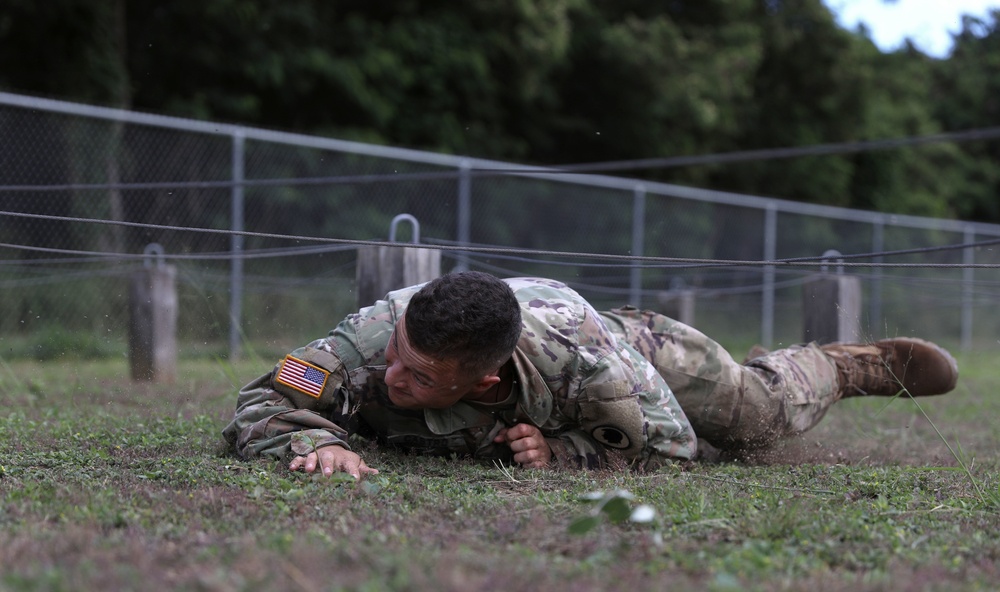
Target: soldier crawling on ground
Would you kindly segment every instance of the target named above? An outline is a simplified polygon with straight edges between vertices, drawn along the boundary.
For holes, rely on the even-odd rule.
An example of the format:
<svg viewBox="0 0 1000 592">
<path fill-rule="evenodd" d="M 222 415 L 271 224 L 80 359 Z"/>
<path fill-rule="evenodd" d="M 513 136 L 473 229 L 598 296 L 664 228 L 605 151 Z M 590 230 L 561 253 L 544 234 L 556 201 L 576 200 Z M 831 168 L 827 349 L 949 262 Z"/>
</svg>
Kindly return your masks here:
<svg viewBox="0 0 1000 592">
<path fill-rule="evenodd" d="M 344 319 L 326 336 L 290 353 L 271 371 L 240 389 L 235 416 L 223 434 L 242 458 L 264 456 L 287 459 L 291 470 L 351 473 L 356 479 L 376 471 L 348 446 L 352 433 L 421 453 L 459 455 L 517 463 L 526 467 L 602 467 L 611 451 L 621 454 L 635 469 L 651 469 L 673 460 L 694 459 L 699 437 L 722 451 L 760 449 L 815 426 L 834 402 L 849 396 L 939 395 L 954 389 L 958 375 L 957 363 L 942 347 L 919 339 L 902 337 L 865 344 L 800 345 L 770 352 L 742 364 L 698 330 L 656 313 L 627 307 L 599 313 L 574 290 L 557 281 L 537 278 L 500 279 L 478 271 L 449 274 L 425 284 L 389 293 L 385 299 Z"/>
</svg>

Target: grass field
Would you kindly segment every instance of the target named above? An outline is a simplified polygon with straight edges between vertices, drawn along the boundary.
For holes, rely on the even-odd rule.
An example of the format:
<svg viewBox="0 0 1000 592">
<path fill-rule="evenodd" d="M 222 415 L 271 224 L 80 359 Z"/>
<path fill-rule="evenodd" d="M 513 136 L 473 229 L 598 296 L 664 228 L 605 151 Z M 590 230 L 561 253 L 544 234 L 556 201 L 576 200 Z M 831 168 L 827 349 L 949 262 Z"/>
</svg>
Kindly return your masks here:
<svg viewBox="0 0 1000 592">
<path fill-rule="evenodd" d="M 613 470 L 598 472 L 546 472 L 405 455 L 359 443 L 363 456 L 382 473 L 362 482 L 294 474 L 273 462 L 242 462 L 229 455 L 219 435 L 232 413 L 236 389 L 269 365 L 184 362 L 175 385 L 131 383 L 125 362 L 0 362 L 0 589 L 5 590 L 658 590 L 993 590 L 1000 581 L 1000 394 L 996 355 L 959 355 L 962 376 L 956 393 L 920 401 L 857 399 L 841 402 L 817 429 L 758 458 L 733 463 L 709 459 L 642 475 Z M 641 504 L 656 510 L 650 522 L 620 520 Z M 603 506 L 582 499 L 596 491 L 617 493 Z"/>
</svg>

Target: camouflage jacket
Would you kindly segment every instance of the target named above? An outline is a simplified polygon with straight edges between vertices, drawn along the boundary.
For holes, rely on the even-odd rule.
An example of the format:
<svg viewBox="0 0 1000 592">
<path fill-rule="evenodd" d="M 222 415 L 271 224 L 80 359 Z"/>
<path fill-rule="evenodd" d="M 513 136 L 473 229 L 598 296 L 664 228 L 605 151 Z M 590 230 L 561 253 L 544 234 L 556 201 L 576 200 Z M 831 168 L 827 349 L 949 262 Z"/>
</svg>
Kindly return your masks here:
<svg viewBox="0 0 1000 592">
<path fill-rule="evenodd" d="M 521 305 L 523 329 L 513 359 L 516 371 L 513 401 L 497 407 L 462 401 L 447 409 L 406 410 L 396 407 L 389 401 L 385 384 L 385 349 L 395 324 L 419 286 L 392 292 L 374 305 L 349 316 L 327 336 L 289 354 L 273 371 L 249 383 L 239 393 L 235 417 L 223 433 L 241 457 L 303 455 L 319 447 L 336 444 L 348 447 L 348 436 L 355 434 L 422 453 L 470 455 L 475 458 L 510 461 L 513 455 L 505 444 L 493 444 L 493 437 L 504 427 L 523 421 L 538 427 L 545 436 L 557 465 L 596 468 L 606 464 L 608 451 L 616 451 L 635 467 L 652 468 L 670 459 L 692 459 L 698 440 L 667 384 L 648 361 L 613 334 L 597 312 L 580 295 L 560 282 L 534 278 L 507 279 Z"/>
</svg>

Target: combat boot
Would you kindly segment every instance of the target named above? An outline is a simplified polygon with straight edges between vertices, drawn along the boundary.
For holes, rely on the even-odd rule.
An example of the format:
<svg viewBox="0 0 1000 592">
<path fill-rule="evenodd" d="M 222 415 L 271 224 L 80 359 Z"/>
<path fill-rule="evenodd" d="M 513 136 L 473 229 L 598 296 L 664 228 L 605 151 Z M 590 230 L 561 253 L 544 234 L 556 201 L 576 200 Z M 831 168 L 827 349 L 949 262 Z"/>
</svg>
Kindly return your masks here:
<svg viewBox="0 0 1000 592">
<path fill-rule="evenodd" d="M 837 368 L 842 397 L 870 395 L 881 396 L 893 396 L 908 393 L 912 396 L 926 396 L 947 393 L 955 387 L 958 376 L 957 362 L 946 350 L 932 343 L 919 339 L 906 337 L 882 340 L 868 344 L 834 343 L 820 346 L 824 353 L 833 360 Z"/>
</svg>

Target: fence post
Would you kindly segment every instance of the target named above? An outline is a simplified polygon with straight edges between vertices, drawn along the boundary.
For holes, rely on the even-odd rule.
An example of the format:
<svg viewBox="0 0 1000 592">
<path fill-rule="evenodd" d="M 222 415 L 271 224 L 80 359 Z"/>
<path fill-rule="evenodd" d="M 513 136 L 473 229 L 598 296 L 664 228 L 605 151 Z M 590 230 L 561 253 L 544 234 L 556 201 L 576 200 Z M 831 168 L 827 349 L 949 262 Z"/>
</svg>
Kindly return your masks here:
<svg viewBox="0 0 1000 592">
<path fill-rule="evenodd" d="M 244 240 L 242 233 L 244 229 L 245 134 L 240 129 L 232 135 L 232 177 L 233 185 L 231 191 L 231 228 L 233 232 L 231 238 L 230 313 L 229 336 L 229 359 L 235 362 L 241 355 L 241 329 L 243 282 L 244 276 L 242 255 Z"/>
<path fill-rule="evenodd" d="M 774 338 L 775 279 L 775 265 L 765 265 L 763 269 L 762 288 L 761 321 L 761 344 L 765 347 L 770 348 Z M 764 217 L 763 257 L 765 261 L 770 262 L 776 260 L 777 246 L 777 207 L 774 201 L 769 201 L 766 206 Z"/>
<path fill-rule="evenodd" d="M 163 247 L 154 243 L 146 246 L 144 266 L 133 274 L 130 295 L 129 354 L 132 380 L 140 381 L 173 382 L 176 377 L 177 351 L 176 340 L 176 326 L 178 307 L 176 292 L 176 267 L 163 263 Z M 156 264 L 152 266 L 151 259 L 156 256 Z"/>
<path fill-rule="evenodd" d="M 687 287 L 683 279 L 678 276 L 671 280 L 670 291 L 659 292 L 658 299 L 661 313 L 666 316 L 690 326 L 694 326 L 695 320 L 695 291 Z"/>
<path fill-rule="evenodd" d="M 357 292 L 357 304 L 359 308 L 369 306 L 383 297 L 390 291 L 426 282 L 441 276 L 439 250 L 414 247 L 376 246 L 359 246 L 357 254 L 356 276 Z M 413 226 L 413 244 L 419 244 L 419 223 L 411 214 L 399 214 L 392 220 L 389 240 L 395 243 L 395 232 L 397 224 L 401 221 L 409 221 Z"/>
<path fill-rule="evenodd" d="M 837 272 L 830 274 L 824 264 L 820 273 L 807 280 L 803 287 L 804 333 L 804 341 L 814 341 L 820 344 L 841 341 L 858 341 L 860 336 L 861 286 L 859 277 L 843 274 L 843 267 L 838 267 Z M 838 251 L 826 251 L 824 258 L 841 256 Z"/>
<path fill-rule="evenodd" d="M 646 190 L 642 184 L 637 184 L 633 190 L 632 253 L 633 257 L 642 257 L 644 253 Z M 634 260 L 630 270 L 630 298 L 629 303 L 641 309 L 642 287 L 642 270 Z"/>
<path fill-rule="evenodd" d="M 869 306 L 868 332 L 874 337 L 880 334 L 879 328 L 883 326 L 883 304 L 883 286 L 884 272 L 882 267 L 878 266 L 871 269 L 870 273 Z M 880 214 L 873 223 L 872 253 L 882 253 L 885 249 L 885 230 L 886 216 Z M 880 264 L 884 262 L 884 256 L 880 254 L 873 258 L 873 262 Z"/>
<path fill-rule="evenodd" d="M 457 225 L 457 241 L 460 247 L 467 247 L 471 241 L 471 167 L 469 159 L 462 159 L 459 166 L 457 212 L 456 211 Z M 467 271 L 469 267 L 469 260 L 466 251 L 460 251 L 457 256 L 456 271 Z"/>
<path fill-rule="evenodd" d="M 963 270 L 961 326 L 960 346 L 963 351 L 971 351 L 973 342 L 973 331 L 974 323 L 973 314 L 975 279 L 975 271 L 972 266 L 975 262 L 975 251 L 971 246 L 976 240 L 974 228 L 970 225 L 965 227 L 964 242 L 967 246 L 963 251 L 963 262 L 965 266 Z"/>
</svg>

